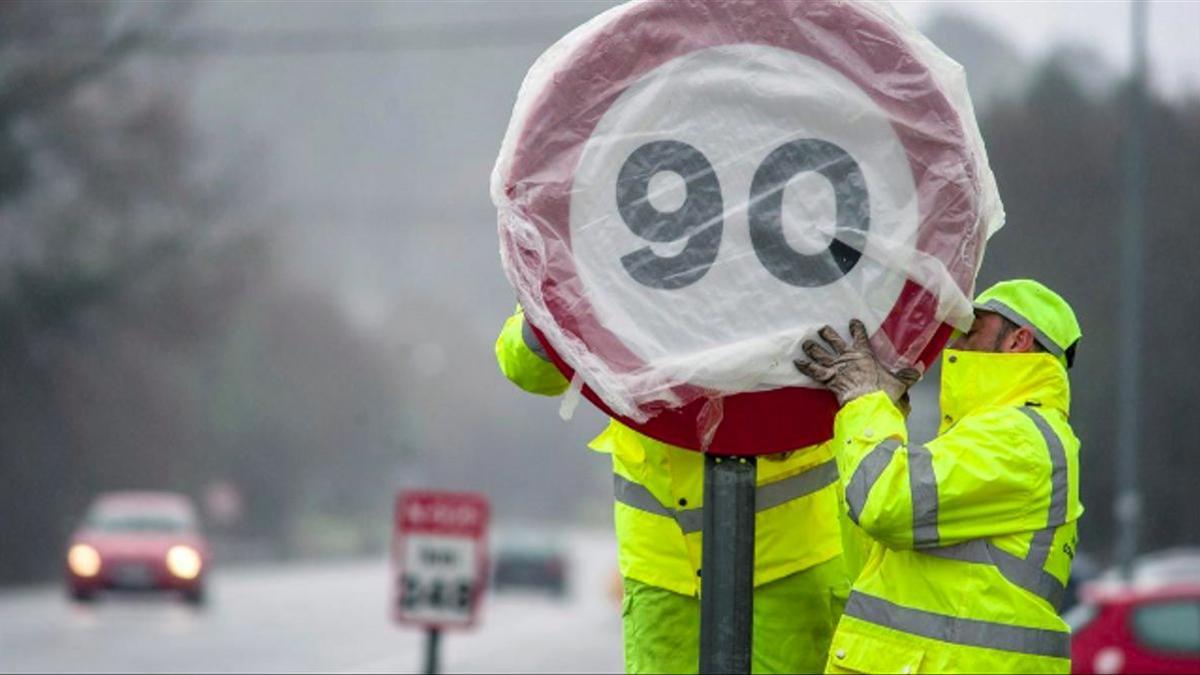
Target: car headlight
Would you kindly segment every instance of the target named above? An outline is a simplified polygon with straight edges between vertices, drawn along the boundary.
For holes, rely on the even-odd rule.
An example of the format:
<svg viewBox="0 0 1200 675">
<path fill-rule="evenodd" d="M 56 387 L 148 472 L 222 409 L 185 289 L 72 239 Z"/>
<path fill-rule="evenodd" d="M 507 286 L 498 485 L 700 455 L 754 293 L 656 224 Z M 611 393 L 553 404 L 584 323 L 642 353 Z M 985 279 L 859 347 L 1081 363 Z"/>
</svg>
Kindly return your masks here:
<svg viewBox="0 0 1200 675">
<path fill-rule="evenodd" d="M 67 557 L 68 567 L 76 576 L 89 578 L 95 576 L 99 573 L 102 561 L 99 552 L 91 546 L 84 544 L 77 544 L 70 547 Z"/>
<path fill-rule="evenodd" d="M 166 557 L 166 565 L 171 574 L 178 578 L 186 580 L 195 579 L 200 573 L 202 566 L 201 555 L 191 547 L 183 545 L 177 545 L 168 550 Z"/>
</svg>

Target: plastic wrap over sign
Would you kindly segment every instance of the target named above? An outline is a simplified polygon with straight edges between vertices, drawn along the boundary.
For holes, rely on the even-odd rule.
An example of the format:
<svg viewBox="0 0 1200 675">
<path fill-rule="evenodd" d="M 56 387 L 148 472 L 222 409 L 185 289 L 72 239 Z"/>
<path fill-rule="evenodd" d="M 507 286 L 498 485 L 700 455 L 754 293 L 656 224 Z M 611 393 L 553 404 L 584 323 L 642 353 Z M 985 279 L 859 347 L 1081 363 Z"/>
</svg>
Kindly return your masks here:
<svg viewBox="0 0 1200 675">
<path fill-rule="evenodd" d="M 708 446 L 733 400 L 788 401 L 791 418 L 822 417 L 808 432 L 778 442 L 818 442 L 827 436 L 832 413 L 829 395 L 793 368 L 800 342 L 826 323 L 843 330 L 850 318 L 862 318 L 882 359 L 895 368 L 927 363 L 945 341 L 945 326 L 969 327 L 974 281 L 988 236 L 1003 223 L 1003 212 L 959 66 L 883 4 L 854 2 L 648 0 L 615 7 L 565 36 L 534 64 L 523 83 L 493 175 L 503 263 L 530 321 L 558 362 L 603 409 L 655 435 L 653 418 L 692 409 L 695 439 L 663 438 L 689 447 Z M 727 449 L 745 455 L 791 448 Z M 751 406 L 761 419 L 772 406 Z"/>
</svg>

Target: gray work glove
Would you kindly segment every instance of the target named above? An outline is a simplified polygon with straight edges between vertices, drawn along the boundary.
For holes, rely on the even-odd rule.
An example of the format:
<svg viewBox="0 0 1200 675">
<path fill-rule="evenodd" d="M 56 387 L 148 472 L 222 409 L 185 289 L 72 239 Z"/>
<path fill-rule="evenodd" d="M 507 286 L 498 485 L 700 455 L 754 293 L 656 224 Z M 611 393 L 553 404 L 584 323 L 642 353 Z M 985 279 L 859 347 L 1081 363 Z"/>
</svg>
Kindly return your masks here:
<svg viewBox="0 0 1200 675">
<path fill-rule="evenodd" d="M 831 326 L 825 326 L 818 331 L 819 336 L 832 348 L 832 352 L 812 340 L 806 340 L 801 346 L 812 362 L 794 361 L 795 366 L 799 371 L 829 388 L 837 397 L 839 405 L 873 392 L 883 390 L 897 406 L 904 399 L 908 389 L 920 379 L 920 373 L 916 369 L 906 368 L 893 374 L 880 363 L 872 351 L 864 324 L 857 319 L 850 322 L 849 329 L 854 344 L 848 346 Z"/>
</svg>

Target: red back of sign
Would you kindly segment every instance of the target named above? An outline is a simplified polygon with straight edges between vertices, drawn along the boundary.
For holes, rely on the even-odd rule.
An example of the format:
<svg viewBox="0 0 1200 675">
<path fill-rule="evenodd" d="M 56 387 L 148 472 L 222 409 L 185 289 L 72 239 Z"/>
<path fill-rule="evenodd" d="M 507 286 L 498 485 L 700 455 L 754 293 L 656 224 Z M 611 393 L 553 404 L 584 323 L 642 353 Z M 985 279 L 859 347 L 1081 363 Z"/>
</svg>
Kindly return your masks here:
<svg viewBox="0 0 1200 675">
<path fill-rule="evenodd" d="M 393 552 L 394 590 L 393 617 L 397 622 L 438 628 L 471 626 L 475 623 L 487 575 L 487 536 L 490 507 L 485 496 L 479 494 L 432 491 L 410 491 L 397 496 L 395 513 Z"/>
</svg>

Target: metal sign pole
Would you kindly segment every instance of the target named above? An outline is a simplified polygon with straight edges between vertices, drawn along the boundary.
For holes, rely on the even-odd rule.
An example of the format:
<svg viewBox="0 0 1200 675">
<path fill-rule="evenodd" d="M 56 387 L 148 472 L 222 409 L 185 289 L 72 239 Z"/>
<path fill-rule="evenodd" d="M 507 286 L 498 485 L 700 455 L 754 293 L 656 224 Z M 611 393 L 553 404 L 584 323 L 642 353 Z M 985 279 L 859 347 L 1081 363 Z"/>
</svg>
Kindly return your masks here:
<svg viewBox="0 0 1200 675">
<path fill-rule="evenodd" d="M 1123 216 L 1121 235 L 1121 270 L 1118 374 L 1121 384 L 1118 388 L 1117 449 L 1117 476 L 1118 494 L 1114 505 L 1118 531 L 1116 557 L 1125 578 L 1131 578 L 1133 562 L 1137 552 L 1141 501 L 1138 480 L 1138 463 L 1146 460 L 1140 432 L 1142 324 L 1144 246 L 1142 238 L 1145 187 L 1144 146 L 1146 103 L 1146 18 L 1148 1 L 1136 0 L 1131 3 L 1131 29 L 1133 68 L 1129 94 L 1131 119 L 1125 150 Z"/>
<path fill-rule="evenodd" d="M 699 673 L 751 673 L 755 515 L 756 460 L 752 457 L 725 457 L 705 455 L 700 646 Z"/>
<path fill-rule="evenodd" d="M 435 627 L 431 627 L 427 629 L 426 638 L 425 661 L 424 673 L 427 675 L 436 675 L 439 671 L 439 661 L 440 639 L 441 632 L 439 628 Z"/>
</svg>

